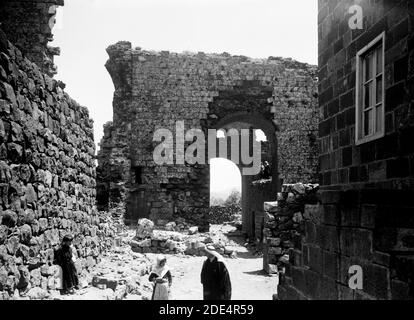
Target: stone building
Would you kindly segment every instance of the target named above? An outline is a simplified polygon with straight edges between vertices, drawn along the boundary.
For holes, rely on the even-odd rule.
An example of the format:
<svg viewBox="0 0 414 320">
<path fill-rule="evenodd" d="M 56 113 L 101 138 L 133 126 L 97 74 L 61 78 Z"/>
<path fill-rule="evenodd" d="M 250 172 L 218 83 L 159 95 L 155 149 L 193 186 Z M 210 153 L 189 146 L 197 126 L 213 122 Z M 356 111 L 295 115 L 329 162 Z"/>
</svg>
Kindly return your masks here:
<svg viewBox="0 0 414 320">
<path fill-rule="evenodd" d="M 1 1 L 0 54 L 0 299 L 7 299 L 18 291 L 24 293 L 35 287 L 53 291 L 59 276 L 52 266 L 55 249 L 65 234 L 70 233 L 74 235 L 74 243 L 79 259 L 76 264 L 80 273 L 84 274 L 87 269 L 95 265 L 101 252 L 111 243 L 112 231 L 96 210 L 95 149 L 93 134 L 93 122 L 86 107 L 81 106 L 64 92 L 61 84 L 49 76 L 53 68 L 45 41 L 50 29 L 47 23 L 51 6 L 63 1 Z M 19 49 L 12 43 L 17 43 Z"/>
<path fill-rule="evenodd" d="M 302 241 L 297 242 L 292 254 L 285 281 L 280 285 L 280 296 L 285 299 L 413 299 L 414 245 L 414 79 L 414 2 L 409 0 L 381 1 L 357 1 L 363 17 L 362 29 L 349 27 L 356 26 L 354 1 L 335 1 L 319 0 L 319 107 L 322 118 L 319 125 L 321 206 L 307 206 L 307 216 L 314 217 L 305 222 Z M 350 267 L 354 265 L 362 267 L 363 275 L 363 289 L 351 290 L 348 285 Z"/>
<path fill-rule="evenodd" d="M 126 201 L 125 221 L 134 223 L 141 217 L 166 220 L 179 216 L 189 218 L 201 225 L 205 224 L 209 206 L 209 166 L 207 161 L 203 164 L 183 164 L 157 165 L 153 159 L 154 148 L 160 143 L 153 141 L 155 131 L 160 128 L 170 129 L 174 134 L 174 161 L 184 152 L 177 149 L 184 141 L 184 134 L 175 140 L 177 122 L 184 121 L 184 132 L 191 128 L 202 130 L 207 138 L 208 129 L 248 129 L 250 139 L 254 139 L 254 130 L 261 129 L 267 137 L 262 149 L 267 151 L 263 158 L 268 159 L 272 168 L 272 179 L 266 186 L 261 186 L 260 197 L 247 197 L 254 193 L 254 186 L 250 183 L 258 177 L 245 175 L 242 179 L 244 229 L 249 235 L 254 236 L 255 210 L 261 215 L 263 201 L 272 199 L 279 188 L 281 178 L 285 181 L 315 181 L 317 176 L 317 147 L 316 143 L 318 118 L 316 84 L 316 67 L 283 58 L 253 59 L 242 56 L 233 56 L 226 54 L 151 52 L 132 47 L 130 42 L 120 42 L 107 48 L 110 58 L 106 65 L 115 85 L 113 122 L 107 124 L 104 129 L 105 135 L 100 145 L 98 156 L 98 205 L 102 208 L 112 208 Z M 186 141 L 185 149 L 190 144 Z"/>
</svg>

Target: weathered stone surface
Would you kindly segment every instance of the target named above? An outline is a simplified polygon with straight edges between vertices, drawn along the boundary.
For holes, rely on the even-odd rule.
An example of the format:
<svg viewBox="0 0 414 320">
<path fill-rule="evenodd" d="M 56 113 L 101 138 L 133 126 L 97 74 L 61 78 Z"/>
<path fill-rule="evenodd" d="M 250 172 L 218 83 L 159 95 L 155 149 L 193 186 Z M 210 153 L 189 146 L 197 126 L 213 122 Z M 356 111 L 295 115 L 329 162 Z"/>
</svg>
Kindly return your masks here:
<svg viewBox="0 0 414 320">
<path fill-rule="evenodd" d="M 7 42 L 7 50 L 0 52 L 0 65 L 7 74 L 7 78 L 0 76 L 0 269 L 7 273 L 1 279 L 0 291 L 7 290 L 8 296 L 13 296 L 16 288 L 24 291 L 28 286 L 32 288 L 55 289 L 56 285 L 45 265 L 53 264 L 53 253 L 66 233 L 72 233 L 75 239 L 73 244 L 79 249 L 80 261 L 87 262 L 81 264 L 80 271 L 94 265 L 99 254 L 111 245 L 114 232 L 111 216 L 106 213 L 99 214 L 95 207 L 96 191 L 94 156 L 93 125 L 86 108 L 79 105 L 57 86 L 57 82 L 40 71 L 38 66 L 23 57 L 19 50 L 11 43 Z M 39 12 L 30 14 L 40 14 L 44 5 L 37 1 L 32 3 L 9 1 L 23 6 L 26 4 Z M 31 291 L 34 298 L 44 297 L 42 291 Z M 0 19 L 5 12 L 1 3 Z M 27 269 L 15 269 L 16 264 Z"/>
<path fill-rule="evenodd" d="M 56 67 L 53 63 L 53 59 L 54 55 L 59 55 L 60 51 L 59 48 L 52 48 L 47 43 L 52 40 L 51 34 L 52 10 L 55 6 L 63 6 L 63 0 L 49 0 L 47 1 L 6 1 L 2 4 L 0 14 L 0 21 L 2 21 L 2 30 L 0 34 L 0 51 L 6 53 L 8 50 L 7 37 L 14 44 L 25 51 L 29 59 L 37 64 L 42 71 L 50 75 L 56 74 Z M 23 73 L 23 82 L 29 83 L 26 73 Z M 29 61 L 25 61 L 20 57 L 23 66 Z M 16 72 L 14 68 L 7 68 L 7 71 L 11 71 Z M 21 56 L 20 52 L 16 52 L 14 56 Z M 42 74 L 38 72 L 38 78 Z M 38 83 L 41 79 L 36 79 Z"/>
<path fill-rule="evenodd" d="M 136 233 L 136 237 L 139 239 L 144 239 L 151 236 L 153 232 L 154 228 L 154 224 L 151 220 L 145 219 L 140 219 L 138 222 Z"/>
<path fill-rule="evenodd" d="M 209 197 L 209 167 L 205 159 L 195 166 L 179 163 L 161 166 L 154 163 L 153 152 L 158 143 L 153 138 L 155 131 L 161 128 L 176 132 L 178 120 L 184 122 L 184 130 L 193 129 L 207 130 L 222 126 L 227 128 L 246 129 L 253 138 L 254 132 L 251 128 L 261 129 L 270 140 L 262 143 L 262 160 L 269 160 L 274 176 L 270 182 L 275 191 L 280 176 L 285 182 L 306 181 L 311 182 L 317 180 L 317 149 L 316 138 L 319 113 L 316 102 L 316 67 L 288 59 L 270 57 L 266 59 L 254 59 L 226 54 L 156 53 L 132 48 L 130 42 L 120 42 L 106 49 L 110 58 L 106 66 L 115 84 L 114 120 L 104 126 L 104 135 L 98 155 L 97 181 L 98 204 L 103 210 L 126 201 L 125 220 L 134 224 L 138 218 L 137 213 L 154 221 L 161 220 L 173 221 L 178 217 L 183 217 L 197 225 L 200 232 L 208 231 Z M 173 143 L 175 159 L 181 152 L 176 149 L 184 138 L 179 137 Z"/>
<path fill-rule="evenodd" d="M 27 294 L 27 298 L 28 297 L 32 300 L 42 300 L 50 296 L 49 295 L 49 294 L 45 289 L 36 287 L 31 289 L 30 289 Z"/>
<path fill-rule="evenodd" d="M 198 227 L 197 226 L 189 228 L 189 231 L 188 231 L 190 235 L 192 235 L 198 233 Z"/>
<path fill-rule="evenodd" d="M 276 202 L 264 202 L 265 217 L 264 242 L 264 258 L 263 260 L 264 268 L 268 273 L 274 268 L 270 265 L 275 265 L 278 270 L 281 281 L 281 286 L 283 287 L 286 266 L 291 264 L 290 263 L 294 251 L 302 248 L 302 234 L 304 234 L 305 223 L 304 215 L 306 206 L 310 198 L 313 199 L 319 188 L 319 185 L 298 183 L 294 184 L 286 184 L 282 186 L 282 192 L 278 193 Z"/>
<path fill-rule="evenodd" d="M 1 223 L 6 226 L 11 228 L 15 226 L 17 223 L 17 221 L 18 217 L 16 213 L 10 210 L 6 210 L 1 213 Z"/>
</svg>

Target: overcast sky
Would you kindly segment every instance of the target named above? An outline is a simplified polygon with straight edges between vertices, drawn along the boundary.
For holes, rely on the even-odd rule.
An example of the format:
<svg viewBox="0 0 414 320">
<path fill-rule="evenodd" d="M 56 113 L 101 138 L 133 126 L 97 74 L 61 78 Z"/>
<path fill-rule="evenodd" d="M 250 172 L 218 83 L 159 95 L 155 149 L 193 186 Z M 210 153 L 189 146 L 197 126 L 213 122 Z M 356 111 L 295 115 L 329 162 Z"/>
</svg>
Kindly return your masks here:
<svg viewBox="0 0 414 320">
<path fill-rule="evenodd" d="M 302 62 L 317 64 L 317 0 L 123 0 L 66 0 L 64 6 L 58 9 L 57 23 L 53 30 L 55 40 L 52 45 L 61 47 L 61 56 L 54 59 L 59 71 L 56 78 L 66 83 L 66 91 L 82 105 L 87 106 L 94 121 L 95 142 L 100 142 L 103 132 L 103 123 L 112 120 L 112 100 L 114 88 L 110 77 L 104 66 L 108 56 L 105 50 L 109 45 L 122 40 L 131 41 L 134 48 L 138 46 L 146 50 L 166 50 L 174 52 L 189 51 L 215 53 L 225 52 L 257 58 L 266 58 L 270 56 L 290 57 Z M 229 180 L 234 181 L 237 171 L 227 167 L 221 170 L 212 170 L 212 184 L 221 189 Z"/>
</svg>

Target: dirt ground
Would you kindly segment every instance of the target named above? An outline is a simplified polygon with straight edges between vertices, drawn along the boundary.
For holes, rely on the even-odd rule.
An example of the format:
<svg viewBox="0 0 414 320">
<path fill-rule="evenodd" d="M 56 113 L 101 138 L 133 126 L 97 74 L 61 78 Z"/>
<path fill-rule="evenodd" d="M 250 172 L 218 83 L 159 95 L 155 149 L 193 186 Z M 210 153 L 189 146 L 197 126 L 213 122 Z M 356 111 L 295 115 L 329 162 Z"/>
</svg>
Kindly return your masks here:
<svg viewBox="0 0 414 320">
<path fill-rule="evenodd" d="M 276 291 L 276 279 L 268 276 L 262 272 L 262 258 L 253 255 L 235 259 L 225 259 L 226 264 L 230 274 L 232 285 L 232 300 L 271 300 L 273 295 Z M 171 255 L 167 257 L 169 266 L 173 275 L 172 296 L 172 300 L 202 300 L 202 286 L 200 282 L 200 274 L 202 265 L 205 258 L 201 257 L 187 257 L 189 256 L 180 257 Z"/>
<path fill-rule="evenodd" d="M 233 229 L 229 226 L 217 225 L 213 227 L 213 232 L 219 233 L 234 247 L 237 252 L 237 258 L 235 259 L 225 257 L 225 262 L 229 271 L 232 285 L 232 300 L 271 300 L 277 289 L 277 278 L 269 276 L 262 271 L 263 261 L 262 256 L 255 253 L 251 247 L 244 246 L 243 239 L 239 238 L 227 238 L 226 234 Z M 166 254 L 167 262 L 173 277 L 172 291 L 171 300 L 202 300 L 203 296 L 202 291 L 202 286 L 200 282 L 200 274 L 203 262 L 207 257 L 188 256 L 181 254 Z M 127 279 L 130 275 L 138 272 L 141 261 L 138 257 L 131 257 L 129 250 L 121 251 L 109 256 L 102 261 L 100 269 L 103 274 L 112 272 L 124 275 Z M 57 297 L 58 299 L 69 300 L 110 300 L 115 299 L 115 293 L 110 289 L 100 289 L 90 286 L 79 291 L 74 295 Z M 122 299 L 129 300 L 137 300 L 150 299 L 152 291 L 152 285 L 148 280 L 148 274 L 140 277 L 139 294 L 129 294 Z M 152 261 L 156 260 L 156 254 L 149 253 L 141 256 L 144 256 Z"/>
</svg>

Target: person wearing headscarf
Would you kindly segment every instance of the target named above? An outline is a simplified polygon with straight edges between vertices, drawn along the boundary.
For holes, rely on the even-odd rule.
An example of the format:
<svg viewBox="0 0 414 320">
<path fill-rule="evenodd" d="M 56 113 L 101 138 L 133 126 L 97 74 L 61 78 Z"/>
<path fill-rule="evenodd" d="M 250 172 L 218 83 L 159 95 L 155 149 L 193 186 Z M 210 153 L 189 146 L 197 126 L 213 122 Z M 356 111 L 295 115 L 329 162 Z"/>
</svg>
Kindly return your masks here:
<svg viewBox="0 0 414 320">
<path fill-rule="evenodd" d="M 60 248 L 54 253 L 54 257 L 55 263 L 61 267 L 62 271 L 62 289 L 64 294 L 74 294 L 74 289 L 79 287 L 79 282 L 77 272 L 75 265 L 75 256 L 74 249 L 72 246 L 73 237 L 70 235 L 65 235 L 62 240 Z"/>
<path fill-rule="evenodd" d="M 224 261 L 223 257 L 217 252 L 213 246 L 204 246 L 203 249 L 205 254 L 207 258 L 203 264 L 201 275 L 201 282 L 203 286 L 203 300 L 231 300 L 232 287 L 229 273 Z"/>
<path fill-rule="evenodd" d="M 166 263 L 168 261 L 164 255 L 159 255 L 157 258 L 156 263 L 149 276 L 149 281 L 154 283 L 154 287 L 152 296 L 152 300 L 169 300 L 170 293 L 170 289 L 172 284 L 172 277 L 169 268 Z"/>
</svg>

